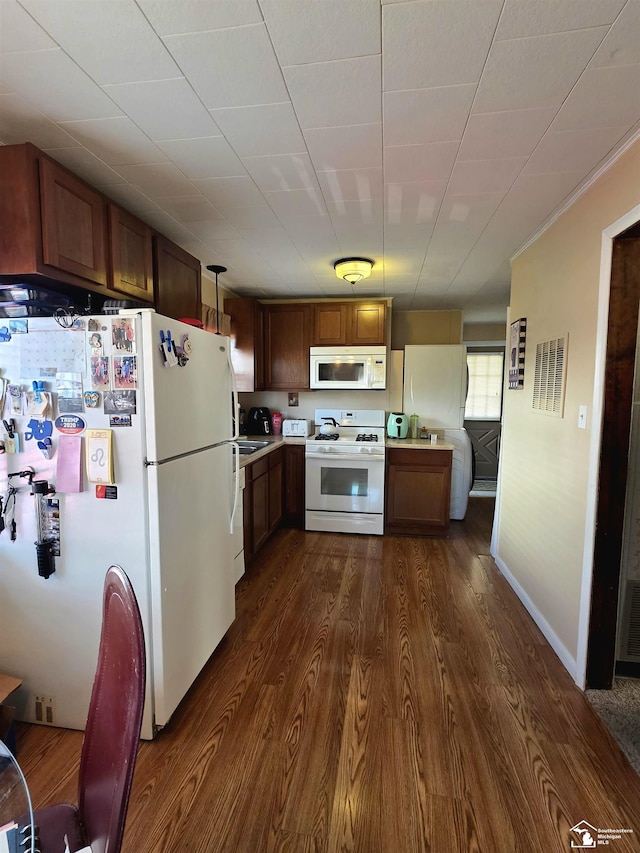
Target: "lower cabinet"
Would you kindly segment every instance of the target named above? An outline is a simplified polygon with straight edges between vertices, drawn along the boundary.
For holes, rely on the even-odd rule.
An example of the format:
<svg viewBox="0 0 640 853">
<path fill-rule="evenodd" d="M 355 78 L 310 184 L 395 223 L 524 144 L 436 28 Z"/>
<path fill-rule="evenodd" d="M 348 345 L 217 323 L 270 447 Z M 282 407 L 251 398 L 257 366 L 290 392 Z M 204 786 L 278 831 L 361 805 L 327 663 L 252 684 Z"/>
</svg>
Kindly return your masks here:
<svg viewBox="0 0 640 853">
<path fill-rule="evenodd" d="M 305 514 L 305 447 L 301 445 L 284 445 L 284 492 L 283 525 L 304 529 Z"/>
<path fill-rule="evenodd" d="M 440 533 L 448 527 L 450 511 L 452 450 L 387 448 L 386 469 L 385 533 L 419 534 Z"/>
<path fill-rule="evenodd" d="M 243 513 L 245 562 L 249 561 L 283 521 L 283 504 L 285 469 L 285 448 L 281 446 L 252 463 L 245 466 L 245 486 L 243 498 Z"/>
</svg>

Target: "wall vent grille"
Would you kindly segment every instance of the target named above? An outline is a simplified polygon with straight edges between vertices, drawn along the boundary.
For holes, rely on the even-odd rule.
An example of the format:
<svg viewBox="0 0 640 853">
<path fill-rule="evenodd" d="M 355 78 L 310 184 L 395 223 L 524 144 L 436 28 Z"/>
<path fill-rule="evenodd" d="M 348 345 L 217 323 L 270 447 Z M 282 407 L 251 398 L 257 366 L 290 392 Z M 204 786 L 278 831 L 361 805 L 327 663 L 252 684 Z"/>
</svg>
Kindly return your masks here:
<svg viewBox="0 0 640 853">
<path fill-rule="evenodd" d="M 558 417 L 563 417 L 566 368 L 567 344 L 568 334 L 562 337 L 538 343 L 536 347 L 536 352 L 533 391 L 533 410 Z"/>
<path fill-rule="evenodd" d="M 630 582 L 630 600 L 628 622 L 624 628 L 626 632 L 626 655 L 640 660 L 640 582 Z"/>
</svg>

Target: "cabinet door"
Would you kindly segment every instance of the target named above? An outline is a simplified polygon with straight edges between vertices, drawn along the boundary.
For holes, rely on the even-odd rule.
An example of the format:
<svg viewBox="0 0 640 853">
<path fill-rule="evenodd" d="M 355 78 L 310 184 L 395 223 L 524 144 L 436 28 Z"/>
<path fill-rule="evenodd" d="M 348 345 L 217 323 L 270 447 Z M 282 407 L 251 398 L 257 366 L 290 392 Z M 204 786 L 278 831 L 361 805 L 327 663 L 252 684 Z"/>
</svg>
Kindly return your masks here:
<svg viewBox="0 0 640 853">
<path fill-rule="evenodd" d="M 201 319 L 201 270 L 200 261 L 164 237 L 159 235 L 154 238 L 154 268 L 156 309 L 160 314 L 178 319 L 183 318 Z"/>
<path fill-rule="evenodd" d="M 272 390 L 303 390 L 309 388 L 309 366 L 310 312 L 308 303 L 286 303 L 266 306 L 265 355 L 266 388 Z"/>
<path fill-rule="evenodd" d="M 106 230 L 105 202 L 102 196 L 78 178 L 54 162 L 42 156 L 39 161 L 43 256 L 44 263 L 102 285 L 107 285 Z"/>
<path fill-rule="evenodd" d="M 305 448 L 301 445 L 285 445 L 284 452 L 284 505 L 283 509 L 284 523 L 294 527 L 304 527 L 305 493 Z"/>
<path fill-rule="evenodd" d="M 283 454 L 281 448 L 271 453 L 268 457 L 269 463 L 269 531 L 271 532 L 278 527 L 282 519 L 283 495 Z"/>
<path fill-rule="evenodd" d="M 317 346 L 347 345 L 350 328 L 350 315 L 348 303 L 320 303 L 313 306 L 313 330 L 312 345 Z"/>
<path fill-rule="evenodd" d="M 252 518 L 252 483 L 249 475 L 250 469 L 248 466 L 245 470 L 245 487 L 243 491 L 243 539 L 245 563 L 248 563 L 253 555 Z"/>
<path fill-rule="evenodd" d="M 124 293 L 136 299 L 153 302 L 153 266 L 152 233 L 151 228 L 131 214 L 115 205 L 110 203 L 109 210 L 111 268 L 109 287 L 119 293 Z"/>
<path fill-rule="evenodd" d="M 354 345 L 384 345 L 386 341 L 386 305 L 382 302 L 374 303 L 354 303 L 352 309 L 351 337 L 350 343 Z"/>
<path fill-rule="evenodd" d="M 451 451 L 407 450 L 393 450 L 388 451 L 386 493 L 385 526 L 390 532 L 427 533 L 446 528 L 449 523 L 449 512 L 451 489 L 451 471 L 452 455 Z"/>
<path fill-rule="evenodd" d="M 264 312 L 262 304 L 251 298 L 233 297 L 224 300 L 224 311 L 231 317 L 231 356 L 236 378 L 238 391 L 249 392 L 264 390 Z"/>
<path fill-rule="evenodd" d="M 270 533 L 269 520 L 269 480 L 268 471 L 265 472 L 253 480 L 251 485 L 252 535 L 253 554 L 255 554 L 266 540 Z"/>
</svg>

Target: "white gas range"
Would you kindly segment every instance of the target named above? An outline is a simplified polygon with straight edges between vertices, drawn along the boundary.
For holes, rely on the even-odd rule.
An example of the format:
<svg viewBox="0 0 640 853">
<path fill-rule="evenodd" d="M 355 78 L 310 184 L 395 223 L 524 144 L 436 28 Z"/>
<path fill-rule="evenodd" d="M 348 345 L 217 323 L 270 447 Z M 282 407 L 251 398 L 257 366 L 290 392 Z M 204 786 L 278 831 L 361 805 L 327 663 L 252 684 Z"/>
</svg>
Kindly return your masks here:
<svg viewBox="0 0 640 853">
<path fill-rule="evenodd" d="M 306 473 L 306 501 L 305 526 L 307 530 L 353 533 L 382 534 L 384 524 L 385 410 L 318 409 L 315 413 L 316 432 L 305 441 Z"/>
</svg>

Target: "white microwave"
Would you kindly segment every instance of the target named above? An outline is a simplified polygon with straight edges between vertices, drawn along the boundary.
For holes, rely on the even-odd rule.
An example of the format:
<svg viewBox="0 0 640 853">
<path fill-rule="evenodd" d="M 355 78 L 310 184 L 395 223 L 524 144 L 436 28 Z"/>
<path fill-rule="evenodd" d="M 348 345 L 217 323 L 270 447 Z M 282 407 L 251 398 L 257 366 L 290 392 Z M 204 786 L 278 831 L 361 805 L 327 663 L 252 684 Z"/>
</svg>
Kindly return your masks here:
<svg viewBox="0 0 640 853">
<path fill-rule="evenodd" d="M 350 347 L 310 347 L 310 388 L 315 389 L 348 389 L 377 390 L 386 388 L 386 370 L 387 350 L 385 346 L 354 346 Z"/>
</svg>

